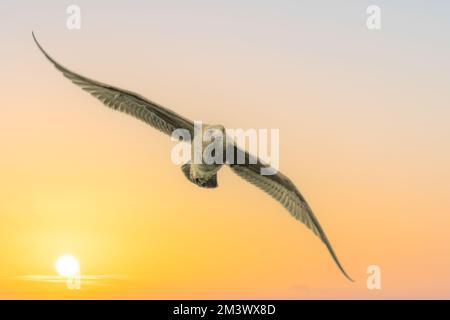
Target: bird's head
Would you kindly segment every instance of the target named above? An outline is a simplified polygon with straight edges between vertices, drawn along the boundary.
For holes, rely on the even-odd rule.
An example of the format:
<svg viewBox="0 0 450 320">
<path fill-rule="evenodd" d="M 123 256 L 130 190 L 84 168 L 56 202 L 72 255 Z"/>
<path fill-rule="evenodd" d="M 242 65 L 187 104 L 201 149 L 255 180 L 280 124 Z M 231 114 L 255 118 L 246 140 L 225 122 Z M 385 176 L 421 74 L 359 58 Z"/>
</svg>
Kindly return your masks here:
<svg viewBox="0 0 450 320">
<path fill-rule="evenodd" d="M 212 149 L 211 155 L 214 157 L 215 152 L 220 149 L 221 153 L 225 149 L 226 141 L 226 132 L 225 128 L 221 125 L 209 125 L 205 124 L 201 126 L 201 130 L 196 131 L 194 138 L 194 142 L 192 146 L 192 159 L 201 159 L 205 160 L 204 155 L 205 150 L 209 150 Z"/>
</svg>

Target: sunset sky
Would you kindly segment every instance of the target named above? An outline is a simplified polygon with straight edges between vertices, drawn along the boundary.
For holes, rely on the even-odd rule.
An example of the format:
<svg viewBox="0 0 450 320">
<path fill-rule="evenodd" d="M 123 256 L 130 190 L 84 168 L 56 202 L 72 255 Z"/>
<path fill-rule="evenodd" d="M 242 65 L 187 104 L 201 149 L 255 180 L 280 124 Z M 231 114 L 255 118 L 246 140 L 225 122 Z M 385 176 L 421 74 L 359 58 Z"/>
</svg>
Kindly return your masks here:
<svg viewBox="0 0 450 320">
<path fill-rule="evenodd" d="M 0 1 L 0 89 L 0 299 L 92 298 L 105 299 L 235 298 L 311 299 L 316 298 L 450 298 L 450 27 L 450 1 L 331 1 L 94 1 Z M 174 142 L 154 129 L 131 117 L 111 110 L 63 77 L 41 54 L 31 38 L 32 29 L 42 45 L 59 63 L 85 76 L 139 93 L 191 119 L 235 128 L 280 129 L 280 170 L 297 185 L 315 212 L 344 267 L 356 282 L 351 284 L 337 269 L 324 245 L 278 203 L 224 167 L 219 173 L 217 190 L 201 189 L 190 183 L 169 159 Z M 80 290 L 69 290 L 63 282 L 47 280 L 56 276 L 55 260 L 66 253 L 79 259 L 82 281 Z M 381 8 L 382 30 L 368 30 L 366 8 L 373 3 Z M 381 268 L 382 290 L 367 290 L 367 266 L 376 264 Z M 81 30 L 68 30 L 66 8 L 73 3 L 81 8 Z"/>
</svg>

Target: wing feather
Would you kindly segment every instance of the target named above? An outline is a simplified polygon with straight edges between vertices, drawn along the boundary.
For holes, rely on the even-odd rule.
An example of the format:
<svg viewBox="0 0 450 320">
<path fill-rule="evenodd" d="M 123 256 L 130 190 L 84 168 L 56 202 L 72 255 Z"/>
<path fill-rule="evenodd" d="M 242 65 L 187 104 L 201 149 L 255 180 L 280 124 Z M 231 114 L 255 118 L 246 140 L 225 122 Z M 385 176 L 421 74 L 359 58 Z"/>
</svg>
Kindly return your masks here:
<svg viewBox="0 0 450 320">
<path fill-rule="evenodd" d="M 105 84 L 85 77 L 69 70 L 58 63 L 51 57 L 47 53 L 38 42 L 33 33 L 33 38 L 38 47 L 48 60 L 71 81 L 101 101 L 107 106 L 113 109 L 126 113 L 139 119 L 166 134 L 171 135 L 174 130 L 180 128 L 186 129 L 190 132 L 192 138 L 194 133 L 194 124 L 189 120 L 164 107 L 141 96 L 135 93 Z"/>
<path fill-rule="evenodd" d="M 327 237 L 307 202 L 290 179 L 280 172 L 274 175 L 261 175 L 261 169 L 268 166 L 263 163 L 258 159 L 256 164 L 249 164 L 249 154 L 245 152 L 245 164 L 229 164 L 231 169 L 239 176 L 262 190 L 271 196 L 280 203 L 290 212 L 293 217 L 301 222 L 315 234 L 326 246 L 336 264 L 341 271 L 349 280 L 353 281 L 343 268 L 334 251 Z M 235 153 L 244 152 L 235 146 Z"/>
</svg>

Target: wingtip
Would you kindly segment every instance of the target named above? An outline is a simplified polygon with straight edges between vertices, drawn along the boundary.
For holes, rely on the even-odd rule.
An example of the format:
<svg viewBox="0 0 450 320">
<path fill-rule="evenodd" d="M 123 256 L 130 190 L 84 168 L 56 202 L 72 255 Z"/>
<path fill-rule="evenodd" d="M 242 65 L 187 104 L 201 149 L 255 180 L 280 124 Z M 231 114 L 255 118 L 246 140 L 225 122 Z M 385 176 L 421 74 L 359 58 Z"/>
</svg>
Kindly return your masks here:
<svg viewBox="0 0 450 320">
<path fill-rule="evenodd" d="M 355 282 L 348 274 L 345 270 L 341 263 L 340 262 L 331 246 L 328 241 L 326 243 L 329 250 L 331 254 L 334 261 L 341 272 L 348 280 L 354 283 Z"/>
<path fill-rule="evenodd" d="M 350 282 L 355 283 L 355 280 L 349 276 L 340 263 L 338 263 L 338 266 L 343 275 L 347 278 Z"/>
<path fill-rule="evenodd" d="M 348 275 L 346 273 L 345 276 L 350 282 L 355 283 L 355 280 Z"/>
<path fill-rule="evenodd" d="M 355 280 L 349 276 L 340 263 L 339 262 L 338 266 L 343 275 L 347 278 L 350 282 L 355 283 Z"/>
<path fill-rule="evenodd" d="M 34 31 L 32 31 L 32 36 L 35 43 L 38 48 L 44 55 L 48 60 L 55 65 L 57 65 L 53 58 L 44 50 L 38 41 L 35 35 Z"/>
<path fill-rule="evenodd" d="M 34 31 L 32 31 L 32 37 L 35 43 L 42 52 L 42 49 L 38 41 L 37 40 L 36 36 L 35 35 Z"/>
<path fill-rule="evenodd" d="M 337 256 L 327 238 L 323 235 L 322 241 L 323 240 L 331 255 L 334 261 L 338 268 L 341 272 L 349 281 L 354 282 L 355 282 L 348 274 L 340 262 Z"/>
</svg>

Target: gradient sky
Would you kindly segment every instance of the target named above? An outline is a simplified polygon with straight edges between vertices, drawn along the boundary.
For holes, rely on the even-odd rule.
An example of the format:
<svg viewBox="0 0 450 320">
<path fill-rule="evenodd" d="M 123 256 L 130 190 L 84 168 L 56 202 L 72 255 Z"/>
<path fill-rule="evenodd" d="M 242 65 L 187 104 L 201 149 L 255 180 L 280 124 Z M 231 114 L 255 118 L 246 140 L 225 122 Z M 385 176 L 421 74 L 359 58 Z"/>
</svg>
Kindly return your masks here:
<svg viewBox="0 0 450 320">
<path fill-rule="evenodd" d="M 4 1 L 0 1 L 0 71 L 1 103 L 0 118 L 0 298 L 293 298 L 450 298 L 450 64 L 450 3 L 446 1 L 179 1 Z M 219 189 L 207 191 L 193 186 L 169 160 L 173 142 L 150 127 L 126 115 L 112 111 L 68 81 L 45 60 L 30 38 L 33 29 L 44 48 L 61 64 L 88 77 L 140 93 L 190 118 L 233 128 L 280 128 L 280 170 L 293 180 L 310 203 L 347 271 L 357 282 L 349 283 L 339 272 L 322 243 L 272 199 L 225 168 L 219 174 Z M 82 274 L 99 278 L 77 290 L 67 290 L 63 284 L 29 280 L 32 275 L 55 275 L 54 260 L 66 252 L 79 258 Z M 366 27 L 366 7 L 372 3 L 382 7 L 382 30 L 370 32 Z M 382 289 L 373 291 L 366 289 L 367 265 L 379 264 L 382 274 Z M 78 4 L 82 11 L 82 30 L 66 29 L 67 5 Z"/>
</svg>

